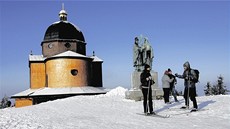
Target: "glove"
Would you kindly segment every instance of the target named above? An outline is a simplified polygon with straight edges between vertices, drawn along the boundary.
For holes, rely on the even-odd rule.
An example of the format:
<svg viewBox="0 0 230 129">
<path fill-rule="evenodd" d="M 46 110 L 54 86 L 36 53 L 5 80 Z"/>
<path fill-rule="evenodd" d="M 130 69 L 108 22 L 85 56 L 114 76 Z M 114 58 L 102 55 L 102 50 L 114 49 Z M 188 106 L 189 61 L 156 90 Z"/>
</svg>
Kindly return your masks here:
<svg viewBox="0 0 230 129">
<path fill-rule="evenodd" d="M 176 72 L 175 77 L 178 77 L 178 73 L 177 74 Z"/>
<path fill-rule="evenodd" d="M 150 76 L 146 78 L 147 81 L 152 80 L 152 77 Z"/>
<path fill-rule="evenodd" d="M 152 78 L 153 77 L 149 76 L 149 80 L 152 80 Z"/>
</svg>

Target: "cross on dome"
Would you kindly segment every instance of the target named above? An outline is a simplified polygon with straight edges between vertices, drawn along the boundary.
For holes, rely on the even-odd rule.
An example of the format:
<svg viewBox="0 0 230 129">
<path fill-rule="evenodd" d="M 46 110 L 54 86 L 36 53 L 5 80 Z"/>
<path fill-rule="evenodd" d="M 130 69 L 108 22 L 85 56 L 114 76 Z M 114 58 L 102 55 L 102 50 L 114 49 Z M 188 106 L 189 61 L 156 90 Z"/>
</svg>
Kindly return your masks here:
<svg viewBox="0 0 230 129">
<path fill-rule="evenodd" d="M 64 9 L 64 3 L 62 3 L 62 9 L 59 13 L 60 22 L 61 21 L 67 21 L 67 13 Z"/>
</svg>

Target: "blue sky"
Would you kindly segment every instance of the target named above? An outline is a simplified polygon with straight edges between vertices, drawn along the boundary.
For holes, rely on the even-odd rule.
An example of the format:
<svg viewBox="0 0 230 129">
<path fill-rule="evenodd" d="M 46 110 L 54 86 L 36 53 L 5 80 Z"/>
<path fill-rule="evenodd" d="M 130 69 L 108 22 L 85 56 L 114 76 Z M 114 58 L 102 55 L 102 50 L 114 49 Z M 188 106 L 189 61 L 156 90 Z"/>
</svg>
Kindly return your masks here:
<svg viewBox="0 0 230 129">
<path fill-rule="evenodd" d="M 154 50 L 153 70 L 158 72 L 159 78 L 159 83 L 161 86 L 161 80 L 164 70 L 171 68 L 174 73 L 183 73 L 183 63 L 188 60 L 193 68 L 199 69 L 200 73 L 200 82 L 198 85 L 199 94 L 203 93 L 203 88 L 209 80 L 212 85 L 216 83 L 217 77 L 221 74 L 224 78 L 224 84 L 230 86 L 230 6 L 230 2 L 224 1 L 219 2 L 211 1 L 197 1 L 193 2 L 189 1 L 184 2 L 180 1 L 143 1 L 133 1 L 117 2 L 99 1 L 95 2 L 91 1 L 64 1 L 65 9 L 68 14 L 68 20 L 79 27 L 83 33 L 87 44 L 87 55 L 91 55 L 94 50 L 97 56 L 104 60 L 103 67 L 103 79 L 104 87 L 109 88 L 113 88 L 119 86 L 130 88 L 131 82 L 131 74 L 134 69 L 132 66 L 132 51 L 135 36 L 143 35 L 148 38 Z M 7 95 L 9 96 L 29 88 L 29 74 L 28 57 L 31 50 L 36 54 L 41 54 L 41 45 L 46 29 L 54 22 L 59 20 L 58 15 L 63 1 L 35 2 L 27 1 L 23 2 L 9 1 L 0 1 L 0 97 Z M 179 80 L 177 87 L 179 91 L 183 89 L 183 80 Z"/>
</svg>

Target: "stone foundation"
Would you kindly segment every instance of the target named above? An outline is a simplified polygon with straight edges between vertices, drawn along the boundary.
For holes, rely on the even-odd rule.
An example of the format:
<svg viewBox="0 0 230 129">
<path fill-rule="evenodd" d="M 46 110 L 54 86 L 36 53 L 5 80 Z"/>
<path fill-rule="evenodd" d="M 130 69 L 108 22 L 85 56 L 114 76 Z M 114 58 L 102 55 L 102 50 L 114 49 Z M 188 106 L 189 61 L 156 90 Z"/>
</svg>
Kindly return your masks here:
<svg viewBox="0 0 230 129">
<path fill-rule="evenodd" d="M 131 89 L 127 91 L 125 95 L 126 95 L 126 99 L 130 99 L 132 100 L 139 101 L 143 99 L 142 91 L 140 89 L 141 82 L 140 81 L 140 76 L 141 72 L 135 71 L 134 71 L 131 76 Z M 151 76 L 152 74 L 153 79 L 155 82 L 155 84 L 151 86 L 152 88 L 152 98 L 154 99 L 158 99 L 162 98 L 163 94 L 162 88 L 161 90 L 158 86 L 158 73 L 153 71 L 151 71 Z"/>
</svg>

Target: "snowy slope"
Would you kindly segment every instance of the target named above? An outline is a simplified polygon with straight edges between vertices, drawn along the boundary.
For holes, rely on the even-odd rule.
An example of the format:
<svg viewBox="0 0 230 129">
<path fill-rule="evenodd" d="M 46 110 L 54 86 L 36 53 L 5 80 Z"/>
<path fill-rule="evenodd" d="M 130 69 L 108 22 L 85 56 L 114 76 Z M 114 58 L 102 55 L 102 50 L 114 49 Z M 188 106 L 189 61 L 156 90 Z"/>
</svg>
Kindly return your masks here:
<svg viewBox="0 0 230 129">
<path fill-rule="evenodd" d="M 199 108 L 201 108 L 200 112 L 188 113 L 187 115 L 188 110 L 178 110 L 179 107 L 183 106 L 184 102 L 182 97 L 179 97 L 180 102 L 169 105 L 164 104 L 163 100 L 154 100 L 154 108 L 157 113 L 162 115 L 170 113 L 171 117 L 166 119 L 162 118 L 138 115 L 138 113 L 143 113 L 142 101 L 137 102 L 124 99 L 125 89 L 120 86 L 104 95 L 90 96 L 79 96 L 47 102 L 38 105 L 19 108 L 11 108 L 0 110 L 0 129 L 75 129 L 143 129 L 147 128 L 162 129 L 200 129 L 230 129 L 230 95 L 221 96 L 197 97 Z"/>
</svg>

